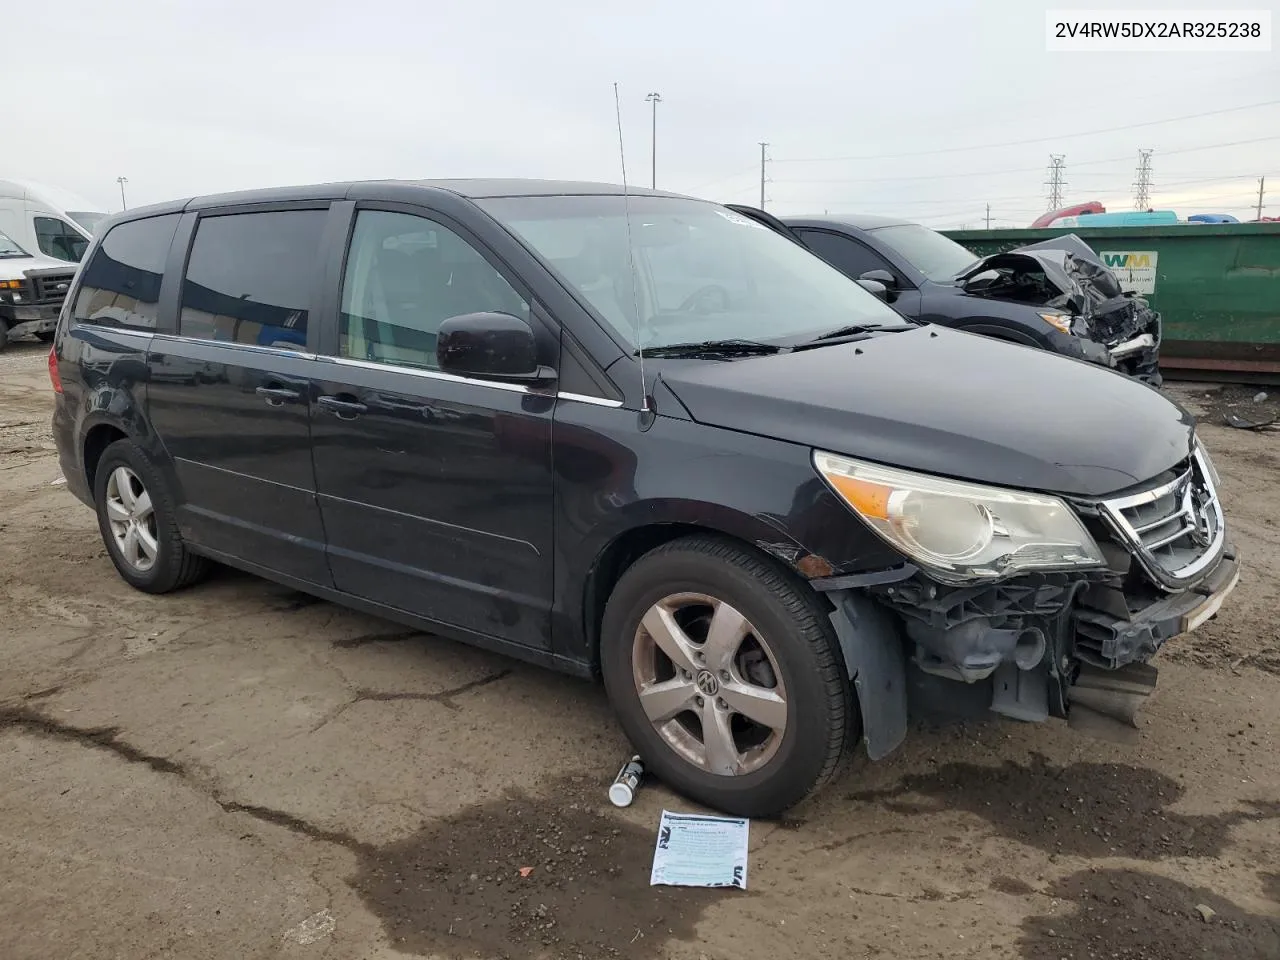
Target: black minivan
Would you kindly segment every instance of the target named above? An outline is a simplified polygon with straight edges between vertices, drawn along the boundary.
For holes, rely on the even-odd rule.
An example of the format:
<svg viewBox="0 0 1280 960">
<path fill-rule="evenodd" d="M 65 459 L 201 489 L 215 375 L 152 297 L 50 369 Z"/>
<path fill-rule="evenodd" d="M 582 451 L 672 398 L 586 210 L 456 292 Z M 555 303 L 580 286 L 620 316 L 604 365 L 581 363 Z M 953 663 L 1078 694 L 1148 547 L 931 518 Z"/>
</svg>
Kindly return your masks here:
<svg viewBox="0 0 1280 960">
<path fill-rule="evenodd" d="M 873 759 L 901 743 L 916 696 L 937 707 L 976 700 L 1006 716 L 1120 727 L 1155 683 L 1148 661 L 1165 641 L 1213 616 L 1239 576 L 1210 462 L 1188 414 L 1153 389 L 1095 365 L 905 319 L 855 282 L 783 236 L 723 206 L 666 193 L 569 182 L 439 181 L 336 184 L 215 196 L 127 211 L 100 229 L 64 307 L 50 359 L 56 440 L 69 491 L 95 508 L 109 556 L 128 583 L 156 594 L 192 583 L 215 561 L 420 628 L 585 676 L 601 676 L 626 732 L 656 775 L 694 799 L 742 815 L 776 815 L 826 780 L 859 737 Z"/>
</svg>

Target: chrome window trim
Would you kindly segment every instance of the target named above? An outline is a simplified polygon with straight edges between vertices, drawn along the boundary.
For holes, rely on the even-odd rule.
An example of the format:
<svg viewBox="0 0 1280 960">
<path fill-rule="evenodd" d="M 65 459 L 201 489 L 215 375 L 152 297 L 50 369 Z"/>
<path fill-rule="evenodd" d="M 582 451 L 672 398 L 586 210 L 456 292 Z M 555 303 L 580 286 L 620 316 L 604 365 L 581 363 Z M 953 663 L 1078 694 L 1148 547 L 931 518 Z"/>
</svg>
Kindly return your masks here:
<svg viewBox="0 0 1280 960">
<path fill-rule="evenodd" d="M 87 328 L 131 336 L 151 338 L 164 335 L 159 333 L 153 328 L 133 328 L 112 326 L 88 320 L 77 320 L 73 316 L 69 325 L 70 329 Z"/>
<path fill-rule="evenodd" d="M 319 361 L 345 366 L 376 371 L 388 371 L 413 375 L 422 378 L 464 384 L 480 385 L 510 392 L 535 395 L 546 395 L 524 385 L 499 381 L 466 377 L 423 368 L 403 366 L 395 364 L 344 357 L 328 356 L 316 357 Z"/>
<path fill-rule="evenodd" d="M 251 352 L 288 357 L 310 360 L 323 359 L 316 354 L 303 350 L 297 350 L 267 345 L 243 343 L 236 341 L 228 341 L 166 333 L 157 333 L 154 337 L 168 341 L 178 341 L 195 344 L 208 344 Z"/>
<path fill-rule="evenodd" d="M 586 403 L 594 405 L 612 408 L 620 408 L 624 405 L 622 401 L 564 391 L 557 392 L 558 399 L 568 400 Z"/>
<path fill-rule="evenodd" d="M 285 348 L 172 334 L 112 327 L 100 324 L 78 322 L 75 326 L 90 326 L 115 333 L 174 341 L 211 344 L 252 352 L 279 355 L 377 371 L 388 371 L 448 382 L 479 385 L 512 392 L 536 395 L 545 395 L 528 386 L 500 381 L 466 377 L 434 370 L 389 363 L 317 354 Z M 565 391 L 555 393 L 556 398 L 611 408 L 622 408 L 623 401 Z"/>
</svg>

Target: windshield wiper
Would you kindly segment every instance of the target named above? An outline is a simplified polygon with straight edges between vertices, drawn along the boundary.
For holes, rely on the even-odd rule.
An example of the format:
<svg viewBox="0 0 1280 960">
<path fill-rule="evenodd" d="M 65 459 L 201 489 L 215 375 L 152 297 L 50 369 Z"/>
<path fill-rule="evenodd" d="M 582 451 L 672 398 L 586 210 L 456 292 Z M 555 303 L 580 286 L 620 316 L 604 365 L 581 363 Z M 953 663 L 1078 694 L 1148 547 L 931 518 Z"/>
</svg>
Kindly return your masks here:
<svg viewBox="0 0 1280 960">
<path fill-rule="evenodd" d="M 735 356 L 760 355 L 776 354 L 784 348 L 778 345 L 742 339 L 723 339 L 697 342 L 678 343 L 643 348 L 644 356 L 659 357 Z M 638 356 L 641 351 L 637 350 L 632 354 Z"/>
<path fill-rule="evenodd" d="M 869 323 L 848 325 L 828 332 L 797 345 L 793 349 L 806 349 L 830 344 L 843 339 L 867 334 L 883 332 L 898 332 L 916 328 L 918 324 L 911 322 L 887 324 Z"/>
</svg>

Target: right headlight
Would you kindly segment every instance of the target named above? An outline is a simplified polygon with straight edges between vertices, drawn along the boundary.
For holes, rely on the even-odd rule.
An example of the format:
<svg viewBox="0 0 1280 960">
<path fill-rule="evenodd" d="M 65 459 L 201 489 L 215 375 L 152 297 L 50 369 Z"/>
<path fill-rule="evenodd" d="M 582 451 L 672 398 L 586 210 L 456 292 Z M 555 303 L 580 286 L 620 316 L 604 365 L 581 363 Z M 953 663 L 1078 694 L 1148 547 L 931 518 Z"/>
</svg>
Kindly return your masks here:
<svg viewBox="0 0 1280 960">
<path fill-rule="evenodd" d="M 1105 562 L 1100 549 L 1075 514 L 1059 497 L 962 482 L 870 463 L 816 450 L 812 462 L 829 485 L 877 534 L 940 579 L 953 582 L 1000 578 L 1022 571 L 1099 567 Z"/>
<path fill-rule="evenodd" d="M 1046 322 L 1060 331 L 1067 334 L 1071 334 L 1074 317 L 1072 315 L 1059 312 L 1041 312 L 1037 314 Z"/>
</svg>

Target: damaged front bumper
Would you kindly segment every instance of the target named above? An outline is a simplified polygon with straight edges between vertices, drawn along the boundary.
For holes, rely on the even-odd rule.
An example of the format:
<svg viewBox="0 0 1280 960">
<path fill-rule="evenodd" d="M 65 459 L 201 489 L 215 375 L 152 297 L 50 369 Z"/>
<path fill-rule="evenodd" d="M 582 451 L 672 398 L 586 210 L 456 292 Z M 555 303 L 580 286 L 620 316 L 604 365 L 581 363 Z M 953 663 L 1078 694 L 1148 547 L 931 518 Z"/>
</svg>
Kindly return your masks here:
<svg viewBox="0 0 1280 960">
<path fill-rule="evenodd" d="M 997 583 L 960 587 L 939 583 L 908 563 L 892 571 L 831 577 L 811 582 L 833 602 L 832 621 L 859 698 L 866 748 L 873 760 L 884 756 L 900 745 L 908 726 L 908 693 L 913 673 L 929 680 L 930 713 L 970 713 L 977 694 L 991 711 L 1018 720 L 1038 722 L 1055 716 L 1090 734 L 1124 740 L 1135 728 L 1135 712 L 1154 689 L 1158 670 L 1147 663 L 1171 638 L 1190 632 L 1214 615 L 1239 581 L 1239 563 L 1234 548 L 1228 543 L 1210 571 L 1191 587 L 1149 601 L 1135 598 L 1127 612 L 1105 612 L 1092 601 L 1117 590 L 1114 574 L 1108 572 L 1028 574 Z"/>
<path fill-rule="evenodd" d="M 1016 248 L 980 260 L 957 278 L 968 294 L 1051 308 L 1072 317 L 1069 334 L 1055 330 L 1048 335 L 1056 352 L 1112 368 L 1157 387 L 1162 383 L 1158 362 L 1162 326 L 1160 316 L 1143 297 L 1124 291 L 1117 277 L 1082 239 L 1071 234 Z"/>
<path fill-rule="evenodd" d="M 1131 329 L 1108 342 L 1103 342 L 1080 335 L 1053 332 L 1049 334 L 1052 349 L 1060 354 L 1111 368 L 1156 387 L 1163 383 L 1159 369 L 1159 318 L 1156 314 L 1153 324 L 1156 330 L 1130 336 Z"/>
<path fill-rule="evenodd" d="M 1118 616 L 1089 605 L 1090 590 L 1083 592 L 1081 604 L 1072 613 L 1077 640 L 1075 654 L 1082 662 L 1105 669 L 1117 669 L 1133 662 L 1144 662 L 1153 657 L 1168 640 L 1194 630 L 1217 613 L 1223 602 L 1238 584 L 1240 569 L 1234 546 L 1228 545 L 1213 571 L 1198 583 L 1183 592 L 1165 595 L 1124 616 Z"/>
</svg>

